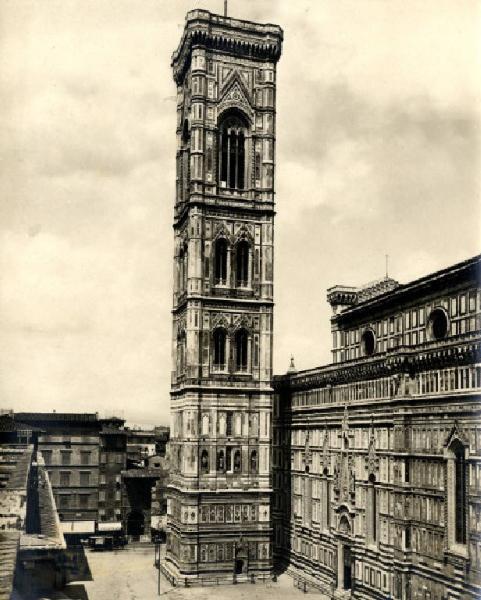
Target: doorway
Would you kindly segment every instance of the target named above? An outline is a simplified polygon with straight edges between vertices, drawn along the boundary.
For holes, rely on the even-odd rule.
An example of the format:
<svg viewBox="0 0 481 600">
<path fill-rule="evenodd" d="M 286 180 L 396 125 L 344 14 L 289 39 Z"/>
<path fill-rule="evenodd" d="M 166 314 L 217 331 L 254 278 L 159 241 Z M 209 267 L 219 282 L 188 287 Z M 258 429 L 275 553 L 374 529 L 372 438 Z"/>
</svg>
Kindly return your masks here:
<svg viewBox="0 0 481 600">
<path fill-rule="evenodd" d="M 127 522 L 127 534 L 132 536 L 134 540 L 138 540 L 139 537 L 144 534 L 144 522 L 145 518 L 143 513 L 139 511 L 134 511 L 129 514 Z"/>
<path fill-rule="evenodd" d="M 350 590 L 352 586 L 352 567 L 353 569 L 351 550 L 348 546 L 344 546 L 344 590 Z"/>
<path fill-rule="evenodd" d="M 240 575 L 243 573 L 244 569 L 244 560 L 242 559 L 237 558 L 235 561 L 235 573 L 236 575 Z"/>
</svg>

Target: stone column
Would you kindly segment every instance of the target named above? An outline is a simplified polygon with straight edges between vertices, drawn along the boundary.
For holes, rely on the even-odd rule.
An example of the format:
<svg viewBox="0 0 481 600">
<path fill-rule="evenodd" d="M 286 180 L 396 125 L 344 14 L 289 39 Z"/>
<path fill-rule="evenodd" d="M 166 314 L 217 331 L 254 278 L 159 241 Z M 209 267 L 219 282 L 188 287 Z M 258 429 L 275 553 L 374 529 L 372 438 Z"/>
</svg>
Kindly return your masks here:
<svg viewBox="0 0 481 600">
<path fill-rule="evenodd" d="M 337 564 L 338 572 L 337 583 L 337 587 L 340 591 L 344 590 L 344 546 L 342 542 L 338 541 L 337 561 L 338 565 Z"/>
</svg>

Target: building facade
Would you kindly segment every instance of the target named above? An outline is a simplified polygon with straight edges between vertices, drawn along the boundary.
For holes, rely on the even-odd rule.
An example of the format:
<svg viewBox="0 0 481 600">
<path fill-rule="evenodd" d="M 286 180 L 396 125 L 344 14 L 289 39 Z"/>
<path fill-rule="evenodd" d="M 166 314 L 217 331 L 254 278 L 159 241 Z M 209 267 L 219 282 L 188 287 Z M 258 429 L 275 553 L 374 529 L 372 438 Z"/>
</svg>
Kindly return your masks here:
<svg viewBox="0 0 481 600">
<path fill-rule="evenodd" d="M 121 474 L 127 464 L 127 440 L 128 432 L 123 429 L 123 422 L 119 423 L 115 421 L 109 422 L 103 422 L 99 437 L 100 448 L 99 465 L 98 502 L 98 522 L 103 524 L 98 528 L 108 531 L 109 524 L 114 530 L 121 528 L 125 520 L 122 503 L 122 479 Z"/>
<path fill-rule="evenodd" d="M 177 180 L 174 224 L 175 240 L 173 318 L 173 340 L 171 470 L 166 568 L 172 578 L 237 577 L 271 572 L 270 463 L 272 380 L 273 242 L 276 64 L 281 54 L 282 30 L 276 25 L 262 25 L 195 10 L 187 14 L 184 32 L 172 62 L 177 90 Z"/>
<path fill-rule="evenodd" d="M 16 422 L 26 426 L 30 425 L 37 430 L 38 450 L 42 453 L 49 475 L 62 525 L 66 533 L 94 532 L 98 516 L 99 462 L 99 434 L 101 427 L 96 413 L 16 413 L 14 417 Z"/>
<path fill-rule="evenodd" d="M 481 290 L 479 284 L 480 256 L 405 285 L 386 279 L 359 289 L 339 285 L 328 290 L 328 300 L 332 307 L 333 364 L 275 378 L 273 445 L 273 540 L 276 561 L 307 587 L 319 588 L 331 597 L 418 599 L 422 600 L 473 599 L 481 596 L 481 433 L 480 410 L 481 368 Z"/>
<path fill-rule="evenodd" d="M 121 527 L 121 513 L 120 473 L 126 463 L 126 433 L 123 429 L 124 421 L 118 418 L 100 419 L 98 413 L 14 413 L 13 418 L 16 424 L 35 441 L 36 448 L 42 453 L 49 475 L 58 511 L 65 534 L 76 535 L 94 533 L 99 523 L 115 523 L 115 527 Z"/>
</svg>

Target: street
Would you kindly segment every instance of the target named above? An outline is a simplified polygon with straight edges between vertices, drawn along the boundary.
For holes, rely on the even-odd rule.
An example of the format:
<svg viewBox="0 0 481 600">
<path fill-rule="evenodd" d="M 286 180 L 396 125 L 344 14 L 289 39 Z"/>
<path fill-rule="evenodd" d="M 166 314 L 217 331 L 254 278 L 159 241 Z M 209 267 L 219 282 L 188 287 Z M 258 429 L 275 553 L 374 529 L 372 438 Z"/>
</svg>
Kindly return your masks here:
<svg viewBox="0 0 481 600">
<path fill-rule="evenodd" d="M 157 593 L 157 570 L 153 567 L 154 555 L 153 547 L 131 546 L 124 550 L 108 552 L 86 552 L 93 580 L 70 584 L 63 591 L 39 597 L 59 600 L 154 600 L 159 597 Z M 294 587 L 292 579 L 286 575 L 282 575 L 276 583 L 271 582 L 252 584 L 248 583 L 208 587 L 174 588 L 160 575 L 160 596 L 169 600 L 263 600 L 271 599 L 284 600 L 305 597 L 305 594 Z M 320 594 L 309 593 L 310 598 L 322 598 Z"/>
</svg>

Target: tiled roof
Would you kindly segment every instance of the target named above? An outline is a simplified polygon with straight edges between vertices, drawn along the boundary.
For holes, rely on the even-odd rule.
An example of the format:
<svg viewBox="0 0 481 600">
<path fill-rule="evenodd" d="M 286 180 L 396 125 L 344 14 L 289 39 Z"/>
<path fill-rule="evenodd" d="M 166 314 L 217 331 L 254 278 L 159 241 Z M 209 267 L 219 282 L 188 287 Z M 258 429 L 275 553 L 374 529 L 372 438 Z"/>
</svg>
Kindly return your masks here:
<svg viewBox="0 0 481 600">
<path fill-rule="evenodd" d="M 20 536 L 20 531 L 0 531 L 0 600 L 9 600 L 12 592 L 15 569 Z"/>
<path fill-rule="evenodd" d="M 57 421 L 80 422 L 95 422 L 99 421 L 98 413 L 59 413 L 55 412 L 43 413 L 32 413 L 20 412 L 15 414 L 14 417 L 17 422 L 28 422 Z"/>
</svg>

